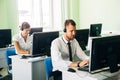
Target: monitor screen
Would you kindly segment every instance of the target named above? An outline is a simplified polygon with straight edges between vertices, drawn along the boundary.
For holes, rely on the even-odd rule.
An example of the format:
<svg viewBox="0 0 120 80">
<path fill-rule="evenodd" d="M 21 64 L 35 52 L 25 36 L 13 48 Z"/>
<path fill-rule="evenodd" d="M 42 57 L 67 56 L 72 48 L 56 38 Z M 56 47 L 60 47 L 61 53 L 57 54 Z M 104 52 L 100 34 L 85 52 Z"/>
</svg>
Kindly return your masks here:
<svg viewBox="0 0 120 80">
<path fill-rule="evenodd" d="M 29 35 L 30 34 L 31 35 L 35 32 L 42 32 L 43 31 L 43 27 L 39 27 L 37 28 L 31 28 Z"/>
<path fill-rule="evenodd" d="M 76 30 L 76 36 L 75 37 L 79 44 L 83 50 L 86 50 L 86 47 L 88 43 L 89 31 L 89 29 L 79 29 L 81 30 Z"/>
<path fill-rule="evenodd" d="M 10 43 L 11 45 L 11 29 L 0 29 L 0 48 L 2 48 L 7 47 Z"/>
<path fill-rule="evenodd" d="M 102 24 L 101 23 L 99 24 L 91 24 L 90 27 L 90 37 L 94 37 L 102 35 L 101 34 Z"/>
<path fill-rule="evenodd" d="M 33 42 L 32 55 L 42 55 L 40 56 L 44 55 L 51 56 L 50 53 L 51 42 L 56 38 L 59 36 L 59 32 L 57 31 L 53 31 L 55 32 L 46 32 L 34 33 L 33 36 Z"/>
<path fill-rule="evenodd" d="M 106 37 L 96 38 L 92 40 L 92 46 L 90 56 L 90 71 L 93 72 L 94 72 L 106 69 L 106 68 L 110 69 L 110 72 L 114 72 L 118 71 L 119 68 L 118 65 L 120 62 L 120 44 L 119 46 L 120 42 L 120 35 L 115 35 L 117 36 L 112 36 Z"/>
</svg>

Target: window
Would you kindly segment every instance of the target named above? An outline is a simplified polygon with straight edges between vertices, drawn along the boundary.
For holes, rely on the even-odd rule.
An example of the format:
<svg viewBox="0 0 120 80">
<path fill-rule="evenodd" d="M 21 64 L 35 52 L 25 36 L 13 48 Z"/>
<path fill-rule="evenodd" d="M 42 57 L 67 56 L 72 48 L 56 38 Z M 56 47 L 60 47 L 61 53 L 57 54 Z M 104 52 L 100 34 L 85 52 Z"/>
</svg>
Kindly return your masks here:
<svg viewBox="0 0 120 80">
<path fill-rule="evenodd" d="M 30 23 L 31 27 L 43 27 L 43 30 L 48 30 L 46 31 L 53 30 L 61 30 L 62 28 L 62 11 L 61 2 L 62 4 L 61 0 L 18 0 L 18 4 L 19 20 L 19 25 L 24 21 L 26 21 Z"/>
<path fill-rule="evenodd" d="M 29 0 L 18 0 L 18 9 L 19 15 L 18 13 L 19 17 L 19 24 L 20 24 L 24 21 L 28 21 L 30 24 L 31 20 L 31 7 L 30 9 L 31 2 L 30 4 Z M 27 4 L 26 5 L 26 3 L 27 3 Z M 22 7 L 22 5 L 23 5 L 23 6 Z"/>
</svg>

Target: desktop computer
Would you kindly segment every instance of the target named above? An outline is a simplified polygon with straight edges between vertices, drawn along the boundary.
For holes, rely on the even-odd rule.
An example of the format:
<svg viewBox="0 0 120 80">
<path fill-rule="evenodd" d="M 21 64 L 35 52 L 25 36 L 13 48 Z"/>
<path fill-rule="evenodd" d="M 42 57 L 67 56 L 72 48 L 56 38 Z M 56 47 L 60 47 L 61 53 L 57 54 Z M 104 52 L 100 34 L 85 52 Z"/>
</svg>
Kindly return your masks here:
<svg viewBox="0 0 120 80">
<path fill-rule="evenodd" d="M 46 56 L 51 56 L 50 53 L 51 52 L 50 49 L 51 43 L 55 38 L 59 37 L 59 31 L 55 31 L 51 32 L 39 32 L 33 33 L 33 39 L 32 50 L 32 54 L 30 55 L 35 56 L 39 55 L 37 56 L 43 56 L 48 55 Z"/>
<path fill-rule="evenodd" d="M 101 35 L 102 23 L 97 23 L 99 24 L 91 24 L 90 27 L 90 34 L 89 32 L 90 37 L 96 37 Z"/>
<path fill-rule="evenodd" d="M 4 48 L 9 46 L 11 43 L 12 32 L 11 29 L 0 29 L 0 48 Z"/>
<path fill-rule="evenodd" d="M 100 37 L 96 38 L 98 37 L 92 39 L 92 44 L 90 52 L 90 61 L 89 68 L 89 72 L 93 73 L 96 72 L 108 69 L 111 71 L 109 72 L 115 72 L 119 70 L 120 58 L 120 44 L 119 46 L 120 42 L 120 35 L 116 35 L 116 36 Z"/>
<path fill-rule="evenodd" d="M 82 49 L 82 50 L 86 50 L 86 47 L 88 43 L 89 31 L 89 29 L 78 29 L 80 30 L 76 30 L 76 36 L 75 37 Z"/>
<path fill-rule="evenodd" d="M 31 28 L 31 29 L 29 33 L 29 35 L 31 35 L 35 32 L 42 32 L 43 31 L 43 27 L 38 27 L 34 28 Z"/>
</svg>

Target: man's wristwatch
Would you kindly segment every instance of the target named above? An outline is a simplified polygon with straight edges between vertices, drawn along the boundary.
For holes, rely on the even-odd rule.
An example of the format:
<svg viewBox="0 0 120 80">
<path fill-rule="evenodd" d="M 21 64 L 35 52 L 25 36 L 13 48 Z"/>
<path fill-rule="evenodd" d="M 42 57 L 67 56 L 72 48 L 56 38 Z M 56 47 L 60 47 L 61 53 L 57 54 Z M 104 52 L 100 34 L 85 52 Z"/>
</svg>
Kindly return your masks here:
<svg viewBox="0 0 120 80">
<path fill-rule="evenodd" d="M 77 64 L 77 67 L 81 67 L 79 66 L 80 62 L 79 61 Z"/>
</svg>

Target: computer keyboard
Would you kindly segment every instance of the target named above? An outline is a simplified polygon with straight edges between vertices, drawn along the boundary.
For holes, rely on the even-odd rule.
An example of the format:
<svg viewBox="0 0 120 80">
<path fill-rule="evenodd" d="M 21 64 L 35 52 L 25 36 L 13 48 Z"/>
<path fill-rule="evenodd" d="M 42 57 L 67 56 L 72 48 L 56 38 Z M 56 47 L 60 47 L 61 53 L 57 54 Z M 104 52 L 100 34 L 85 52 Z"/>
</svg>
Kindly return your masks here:
<svg viewBox="0 0 120 80">
<path fill-rule="evenodd" d="M 21 58 L 24 59 L 37 57 L 43 56 L 41 55 L 22 55 Z"/>
<path fill-rule="evenodd" d="M 80 67 L 79 66 L 78 70 L 83 71 L 87 71 L 88 73 L 89 69 L 89 66 L 86 66 L 82 68 Z"/>
<path fill-rule="evenodd" d="M 46 57 L 47 55 L 42 54 L 39 54 L 35 55 L 30 55 L 29 57 L 33 58 L 36 57 Z"/>
</svg>

